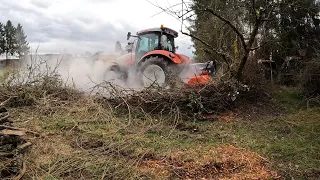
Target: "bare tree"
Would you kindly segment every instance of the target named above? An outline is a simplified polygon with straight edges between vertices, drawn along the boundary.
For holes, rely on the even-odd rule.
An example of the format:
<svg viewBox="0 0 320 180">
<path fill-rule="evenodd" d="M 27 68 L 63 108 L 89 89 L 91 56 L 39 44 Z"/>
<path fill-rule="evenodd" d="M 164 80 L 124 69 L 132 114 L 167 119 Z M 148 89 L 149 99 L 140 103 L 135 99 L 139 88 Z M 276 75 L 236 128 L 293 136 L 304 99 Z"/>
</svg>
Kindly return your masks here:
<svg viewBox="0 0 320 180">
<path fill-rule="evenodd" d="M 242 77 L 243 71 L 252 51 L 257 50 L 260 46 L 257 36 L 263 28 L 265 23 L 267 22 L 277 3 L 276 1 L 259 1 L 255 0 L 247 1 L 236 1 L 238 0 L 224 2 L 229 8 L 229 10 L 220 8 L 216 6 L 216 2 L 199 0 L 187 1 L 181 0 L 180 6 L 181 8 L 177 10 L 172 8 L 174 6 L 166 7 L 162 7 L 155 3 L 152 4 L 167 13 L 180 20 L 181 24 L 181 33 L 190 37 L 196 42 L 203 44 L 203 51 L 209 54 L 216 54 L 222 59 L 227 66 L 230 73 L 230 77 L 233 77 L 241 81 Z M 230 33 L 235 35 L 231 38 L 227 37 L 229 42 L 227 47 L 225 43 L 221 43 L 220 46 L 213 45 L 205 38 L 201 35 L 194 33 L 192 25 L 186 25 L 186 22 L 193 22 L 197 23 L 199 16 L 203 16 L 207 19 L 214 19 L 205 23 L 215 25 L 217 29 L 227 29 Z M 253 47 L 256 43 L 257 47 Z M 175 8 L 179 5 L 174 5 Z M 225 34 L 227 33 L 223 32 L 221 33 Z M 232 38 L 234 38 L 232 43 Z"/>
</svg>

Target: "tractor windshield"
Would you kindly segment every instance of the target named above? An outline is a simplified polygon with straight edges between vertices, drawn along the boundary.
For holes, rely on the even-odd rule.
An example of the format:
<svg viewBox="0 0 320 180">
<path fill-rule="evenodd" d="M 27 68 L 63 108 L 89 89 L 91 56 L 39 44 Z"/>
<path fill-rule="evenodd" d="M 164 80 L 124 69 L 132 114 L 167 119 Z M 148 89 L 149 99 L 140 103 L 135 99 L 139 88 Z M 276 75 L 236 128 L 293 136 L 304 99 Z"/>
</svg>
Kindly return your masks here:
<svg viewBox="0 0 320 180">
<path fill-rule="evenodd" d="M 159 33 L 151 33 L 147 34 L 141 35 L 138 43 L 138 47 L 137 52 L 141 57 L 145 54 L 150 51 L 159 49 Z"/>
<path fill-rule="evenodd" d="M 161 35 L 161 33 L 159 32 L 151 32 L 153 33 L 148 33 L 140 35 L 139 38 L 137 45 L 136 54 L 137 55 L 136 58 L 138 59 L 140 58 L 147 53 L 154 50 L 164 50 L 169 51 L 174 53 L 175 51 L 174 41 L 174 37 L 165 33 Z"/>
</svg>

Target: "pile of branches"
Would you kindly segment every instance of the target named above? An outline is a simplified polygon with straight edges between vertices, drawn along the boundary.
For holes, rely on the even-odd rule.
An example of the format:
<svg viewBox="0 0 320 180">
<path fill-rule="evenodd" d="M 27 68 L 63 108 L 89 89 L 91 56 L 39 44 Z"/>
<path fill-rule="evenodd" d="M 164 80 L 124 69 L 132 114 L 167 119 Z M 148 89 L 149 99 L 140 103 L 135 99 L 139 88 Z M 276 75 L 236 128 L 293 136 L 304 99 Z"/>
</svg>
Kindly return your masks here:
<svg viewBox="0 0 320 180">
<path fill-rule="evenodd" d="M 59 76 L 52 75 L 48 76 L 39 77 L 22 83 L 18 83 L 10 81 L 5 82 L 0 84 L 0 101 L 6 101 L 6 107 L 19 107 L 41 105 L 39 106 L 46 105 L 58 106 L 62 103 L 72 102 L 81 98 L 83 94 L 77 90 L 69 87 L 65 85 Z"/>
<path fill-rule="evenodd" d="M 26 168 L 23 158 L 27 148 L 31 146 L 31 143 L 26 141 L 23 137 L 26 133 L 24 129 L 17 128 L 12 126 L 12 121 L 9 120 L 9 112 L 5 108 L 1 108 L 0 111 L 0 179 L 8 179 L 14 177 L 17 179 L 21 179 L 25 172 Z"/>
<path fill-rule="evenodd" d="M 174 115 L 178 114 L 185 118 L 192 118 L 196 117 L 198 118 L 205 114 L 217 114 L 227 109 L 231 108 L 239 95 L 249 90 L 248 87 L 238 82 L 232 81 L 217 84 L 215 83 L 210 83 L 204 86 L 190 86 L 186 85 L 179 87 L 168 89 L 150 89 L 148 88 L 141 91 L 138 91 L 123 89 L 110 85 L 111 92 L 109 96 L 104 98 L 104 103 L 110 107 L 114 107 L 115 110 L 119 110 L 123 113 L 133 112 L 140 113 L 146 113 L 156 115 Z"/>
</svg>

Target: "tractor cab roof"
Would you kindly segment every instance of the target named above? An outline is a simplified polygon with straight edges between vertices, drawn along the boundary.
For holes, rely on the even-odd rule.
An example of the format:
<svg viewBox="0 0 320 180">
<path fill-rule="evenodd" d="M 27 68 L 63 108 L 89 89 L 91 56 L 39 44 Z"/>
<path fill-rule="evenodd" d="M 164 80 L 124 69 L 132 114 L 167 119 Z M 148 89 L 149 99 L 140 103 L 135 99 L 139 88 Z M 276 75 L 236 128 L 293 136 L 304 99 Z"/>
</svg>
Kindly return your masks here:
<svg viewBox="0 0 320 180">
<path fill-rule="evenodd" d="M 137 33 L 138 36 L 154 32 L 163 32 L 170 35 L 174 36 L 175 38 L 178 37 L 178 32 L 175 31 L 169 28 L 165 27 L 163 27 L 162 24 L 160 28 L 151 28 L 143 30 L 142 30 L 138 32 Z"/>
</svg>

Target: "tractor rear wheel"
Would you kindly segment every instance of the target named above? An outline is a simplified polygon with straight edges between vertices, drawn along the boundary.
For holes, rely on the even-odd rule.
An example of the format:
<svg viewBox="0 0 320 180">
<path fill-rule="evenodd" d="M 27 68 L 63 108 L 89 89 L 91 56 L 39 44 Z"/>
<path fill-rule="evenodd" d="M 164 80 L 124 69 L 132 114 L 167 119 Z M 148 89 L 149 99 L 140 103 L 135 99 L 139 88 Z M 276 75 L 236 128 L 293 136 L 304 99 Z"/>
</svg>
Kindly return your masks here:
<svg viewBox="0 0 320 180">
<path fill-rule="evenodd" d="M 175 67 L 176 65 L 172 63 L 168 60 L 162 57 L 151 57 L 142 62 L 142 63 L 138 71 L 138 74 L 140 82 L 143 87 L 148 87 L 152 86 L 165 87 L 172 85 L 174 81 L 177 76 L 175 74 Z"/>
</svg>

